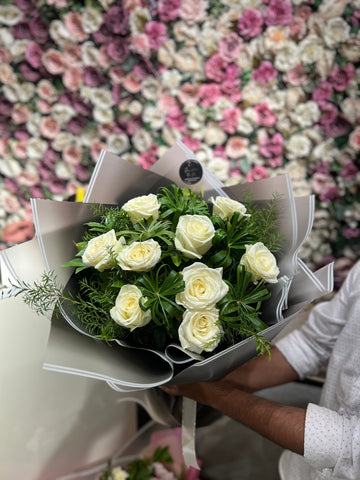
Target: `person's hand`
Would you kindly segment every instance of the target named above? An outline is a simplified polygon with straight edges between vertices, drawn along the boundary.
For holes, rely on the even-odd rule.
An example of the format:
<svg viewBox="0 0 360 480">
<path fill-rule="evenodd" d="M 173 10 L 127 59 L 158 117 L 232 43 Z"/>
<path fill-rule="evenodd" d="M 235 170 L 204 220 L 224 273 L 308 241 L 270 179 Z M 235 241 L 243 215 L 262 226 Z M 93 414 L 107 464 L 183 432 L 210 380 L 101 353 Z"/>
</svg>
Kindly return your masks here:
<svg viewBox="0 0 360 480">
<path fill-rule="evenodd" d="M 165 392 L 170 395 L 177 396 L 184 396 L 192 399 L 202 404 L 211 406 L 213 400 L 217 397 L 223 395 L 226 390 L 227 390 L 221 381 L 218 382 L 205 382 L 182 384 L 161 386 L 160 388 Z"/>
</svg>

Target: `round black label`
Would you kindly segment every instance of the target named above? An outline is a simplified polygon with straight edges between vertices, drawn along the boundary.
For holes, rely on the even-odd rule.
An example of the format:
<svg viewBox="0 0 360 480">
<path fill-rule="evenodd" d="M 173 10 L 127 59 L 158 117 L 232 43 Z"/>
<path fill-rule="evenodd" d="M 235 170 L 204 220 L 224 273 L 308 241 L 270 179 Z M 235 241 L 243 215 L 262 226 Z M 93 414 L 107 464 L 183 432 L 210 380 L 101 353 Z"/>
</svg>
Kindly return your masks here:
<svg viewBox="0 0 360 480">
<path fill-rule="evenodd" d="M 181 164 L 179 171 L 179 174 L 183 182 L 190 185 L 195 184 L 201 180 L 203 174 L 203 170 L 200 162 L 194 159 L 190 159 Z"/>
</svg>

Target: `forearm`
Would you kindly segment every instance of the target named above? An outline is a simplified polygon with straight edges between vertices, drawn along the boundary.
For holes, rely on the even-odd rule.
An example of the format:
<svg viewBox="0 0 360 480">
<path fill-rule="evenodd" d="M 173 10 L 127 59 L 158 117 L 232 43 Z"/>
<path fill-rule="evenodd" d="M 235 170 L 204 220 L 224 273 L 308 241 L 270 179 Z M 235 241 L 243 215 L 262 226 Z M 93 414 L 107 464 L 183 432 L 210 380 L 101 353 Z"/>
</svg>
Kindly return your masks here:
<svg viewBox="0 0 360 480">
<path fill-rule="evenodd" d="M 228 374 L 223 380 L 233 387 L 250 392 L 254 392 L 263 389 L 297 380 L 298 376 L 294 369 L 290 365 L 285 358 L 277 348 L 273 347 L 271 350 L 271 360 L 266 354 L 261 356 L 256 357 Z"/>
</svg>

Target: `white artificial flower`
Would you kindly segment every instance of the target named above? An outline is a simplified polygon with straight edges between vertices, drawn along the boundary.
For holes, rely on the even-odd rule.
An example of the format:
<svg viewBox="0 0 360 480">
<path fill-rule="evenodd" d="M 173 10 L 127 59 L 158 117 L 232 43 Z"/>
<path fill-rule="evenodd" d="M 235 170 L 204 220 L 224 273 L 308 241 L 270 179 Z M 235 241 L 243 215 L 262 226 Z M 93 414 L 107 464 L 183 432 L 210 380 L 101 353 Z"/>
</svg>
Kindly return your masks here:
<svg viewBox="0 0 360 480">
<path fill-rule="evenodd" d="M 229 288 L 222 278 L 222 268 L 213 269 L 202 263 L 198 262 L 195 262 L 182 270 L 181 274 L 182 274 L 185 285 L 184 290 L 176 295 L 175 300 L 177 304 L 181 305 L 185 308 L 191 310 L 197 310 L 197 311 L 215 307 L 216 303 L 220 301 L 227 293 Z"/>
<path fill-rule="evenodd" d="M 82 26 L 84 30 L 87 34 L 91 34 L 97 32 L 99 29 L 103 21 L 103 18 L 101 13 L 98 9 L 90 7 L 85 7 L 82 13 Z"/>
<path fill-rule="evenodd" d="M 81 46 L 82 60 L 85 66 L 90 66 L 97 67 L 98 65 L 99 51 L 95 44 L 91 41 L 83 42 Z"/>
<path fill-rule="evenodd" d="M 213 119 L 216 121 L 221 121 L 223 118 L 223 112 L 227 109 L 233 108 L 234 106 L 233 102 L 226 98 L 221 96 L 212 106 L 213 115 Z"/>
<path fill-rule="evenodd" d="M 154 77 L 148 76 L 142 83 L 141 88 L 141 92 L 143 97 L 146 99 L 154 102 L 158 100 L 161 92 L 161 87 L 160 83 L 158 79 Z"/>
<path fill-rule="evenodd" d="M 218 323 L 219 317 L 219 313 L 217 309 L 213 308 L 208 310 L 196 311 L 186 310 L 183 316 L 183 319 L 178 331 L 180 343 L 183 348 L 198 354 L 204 351 L 211 352 L 217 347 L 221 339 L 223 333 L 223 329 Z"/>
<path fill-rule="evenodd" d="M 128 105 L 127 111 L 132 115 L 135 116 L 141 115 L 143 109 L 143 105 L 140 101 L 136 100 L 132 100 Z M 149 78 L 151 78 L 150 76 Z M 145 98 L 145 95 L 144 96 Z"/>
<path fill-rule="evenodd" d="M 141 7 L 136 7 L 130 12 L 129 21 L 130 28 L 132 35 L 135 35 L 143 32 L 145 26 L 150 20 L 151 22 L 151 18 L 149 10 Z"/>
<path fill-rule="evenodd" d="M 132 331 L 140 327 L 147 325 L 151 320 L 151 311 L 149 310 L 145 311 L 141 309 L 139 301 L 143 296 L 141 291 L 137 286 L 128 284 L 121 287 L 121 288 L 115 302 L 115 306 L 110 310 L 110 317 L 118 324 Z M 118 478 L 128 478 L 125 476 L 121 476 Z M 147 301 L 146 296 L 142 300 Z"/>
<path fill-rule="evenodd" d="M 275 257 L 265 245 L 261 242 L 249 245 L 246 245 L 246 250 L 240 261 L 240 264 L 244 265 L 245 269 L 252 275 L 252 281 L 255 282 L 262 279 L 268 283 L 277 283 L 278 279 L 277 278 L 280 272 Z"/>
<path fill-rule="evenodd" d="M 206 124 L 205 130 L 205 134 L 204 138 L 205 142 L 209 145 L 220 145 L 224 144 L 227 138 L 227 135 L 217 122 L 210 122 Z"/>
<path fill-rule="evenodd" d="M 15 40 L 15 41 L 11 43 L 8 47 L 10 52 L 12 56 L 12 61 L 18 63 L 25 58 L 25 54 L 27 46 L 30 42 L 30 40 Z"/>
<path fill-rule="evenodd" d="M 142 118 L 144 123 L 149 123 L 151 129 L 154 130 L 160 130 L 165 124 L 166 117 L 165 116 L 164 112 L 160 110 L 157 106 L 150 105 L 146 105 L 144 109 L 142 114 Z"/>
<path fill-rule="evenodd" d="M 237 131 L 243 135 L 249 135 L 253 132 L 255 128 L 254 124 L 247 119 L 241 116 L 238 122 Z"/>
<path fill-rule="evenodd" d="M 69 45 L 73 44 L 73 39 L 71 35 L 61 20 L 55 19 L 57 20 L 53 20 L 50 24 L 49 30 L 49 34 L 52 39 L 59 47 L 63 48 Z"/>
<path fill-rule="evenodd" d="M 109 151 L 115 154 L 120 155 L 124 153 L 125 151 L 129 150 L 130 144 L 128 136 L 124 133 L 120 133 L 118 134 L 111 134 L 107 139 L 107 144 Z"/>
<path fill-rule="evenodd" d="M 284 47 L 276 53 L 274 64 L 274 67 L 278 70 L 282 72 L 286 72 L 296 67 L 299 61 L 299 54 L 298 47 L 294 41 L 288 41 Z"/>
<path fill-rule="evenodd" d="M 208 165 L 207 165 L 209 169 L 215 176 L 217 178 L 221 181 L 226 181 L 229 177 L 229 166 L 228 162 L 224 159 L 223 158 L 215 157 L 209 161 Z"/>
<path fill-rule="evenodd" d="M 285 48 L 289 41 L 290 33 L 288 27 L 276 26 L 270 26 L 265 31 L 263 40 L 264 44 L 264 48 L 265 50 L 274 54 Z"/>
<path fill-rule="evenodd" d="M 311 64 L 316 62 L 322 57 L 324 49 L 322 39 L 318 36 L 313 34 L 306 37 L 300 42 L 299 47 L 299 53 L 302 63 L 307 64 Z"/>
<path fill-rule="evenodd" d="M 183 253 L 186 258 L 199 259 L 212 247 L 212 240 L 215 234 L 215 230 L 211 221 L 207 216 L 201 215 L 181 215 L 179 218 L 175 234 L 175 245 L 176 249 Z"/>
<path fill-rule="evenodd" d="M 317 104 L 313 101 L 309 101 L 305 103 L 301 103 L 296 106 L 294 111 L 290 115 L 292 121 L 297 124 L 301 127 L 304 128 L 312 126 L 320 119 L 321 112 Z"/>
<path fill-rule="evenodd" d="M 129 245 L 123 246 L 116 257 L 116 261 L 122 270 L 130 271 L 143 272 L 151 270 L 159 261 L 161 256 L 161 248 L 158 242 L 152 239 L 141 242 L 134 242 Z"/>
<path fill-rule="evenodd" d="M 359 61 L 360 59 L 360 40 L 359 36 L 355 37 L 351 37 L 345 42 L 340 45 L 339 49 L 342 56 L 348 59 L 349 62 L 355 63 Z"/>
<path fill-rule="evenodd" d="M 60 103 L 56 103 L 52 106 L 51 111 L 51 116 L 62 126 L 63 126 L 67 123 L 76 115 L 76 111 L 69 105 L 64 104 Z"/>
<path fill-rule="evenodd" d="M 17 6 L 9 4 L 5 5 L 0 5 L 0 24 L 8 26 L 13 26 L 17 24 L 23 17 L 23 13 Z"/>
<path fill-rule="evenodd" d="M 326 44 L 329 48 L 333 48 L 346 41 L 350 36 L 350 26 L 343 18 L 339 17 L 335 17 L 328 20 L 325 24 L 324 30 L 323 32 L 324 40 Z"/>
<path fill-rule="evenodd" d="M 6 47 L 8 47 L 14 43 L 14 38 L 11 32 L 8 28 L 0 28 L 0 45 Z"/>
<path fill-rule="evenodd" d="M 312 147 L 312 142 L 305 136 L 301 134 L 294 134 L 287 140 L 285 144 L 285 148 L 287 155 L 290 160 L 295 159 L 300 157 L 300 158 L 308 156 L 311 151 Z"/>
<path fill-rule="evenodd" d="M 321 58 L 317 61 L 316 66 L 316 71 L 322 80 L 326 79 L 330 76 L 335 64 L 335 59 L 336 51 L 332 49 L 325 49 Z"/>
<path fill-rule="evenodd" d="M 298 104 L 304 100 L 304 92 L 302 88 L 300 87 L 294 87 L 296 86 L 286 89 L 285 93 L 286 105 L 290 110 L 294 109 Z"/>
<path fill-rule="evenodd" d="M 243 101 L 248 103 L 252 105 L 257 105 L 255 104 L 261 103 L 264 95 L 264 91 L 265 91 L 264 87 L 257 82 L 250 80 L 245 86 L 242 90 L 242 97 Z"/>
<path fill-rule="evenodd" d="M 65 180 L 71 180 L 74 176 L 75 167 L 64 161 L 58 161 L 55 166 L 55 173 L 57 177 L 62 179 Z"/>
<path fill-rule="evenodd" d="M 175 64 L 178 70 L 182 72 L 194 72 L 200 69 L 201 63 L 201 59 L 196 48 L 194 47 L 184 47 L 176 52 L 175 57 Z"/>
<path fill-rule="evenodd" d="M 33 137 L 35 138 L 30 138 L 27 143 L 27 148 L 26 148 L 29 159 L 34 159 L 38 160 L 42 158 L 48 146 L 47 142 L 38 137 Z"/>
<path fill-rule="evenodd" d="M 189 46 L 193 46 L 197 45 L 200 32 L 199 26 L 196 24 L 191 25 L 183 21 L 175 22 L 174 29 L 174 36 L 177 42 L 184 42 L 184 45 Z"/>
<path fill-rule="evenodd" d="M 189 129 L 191 129 L 195 131 L 203 127 L 204 127 L 206 116 L 205 112 L 196 105 L 187 105 L 184 109 L 186 116 L 185 120 L 187 125 Z"/>
<path fill-rule="evenodd" d="M 182 79 L 182 75 L 177 70 L 173 69 L 169 70 L 165 70 L 161 75 L 161 82 L 167 89 L 171 94 L 175 94 L 177 93 Z"/>
<path fill-rule="evenodd" d="M 325 161 L 332 161 L 339 155 L 339 151 L 334 140 L 332 139 L 327 139 L 321 143 L 317 145 L 312 149 L 311 153 L 310 158 L 316 161 L 322 160 Z"/>
<path fill-rule="evenodd" d="M 176 50 L 175 43 L 172 39 L 168 39 L 160 46 L 157 52 L 157 57 L 160 63 L 169 68 L 173 67 Z"/>
<path fill-rule="evenodd" d="M 130 219 L 133 224 L 137 222 L 142 219 L 148 219 L 151 217 L 156 220 L 158 219 L 159 215 L 159 210 L 161 205 L 155 194 L 149 194 L 133 198 L 126 202 L 121 208 L 128 213 Z"/>
<path fill-rule="evenodd" d="M 97 107 L 104 109 L 108 108 L 111 109 L 111 108 L 114 104 L 113 102 L 113 98 L 110 90 L 106 88 L 93 88 L 92 90 L 91 88 L 90 98 L 91 102 Z"/>
<path fill-rule="evenodd" d="M 61 152 L 67 147 L 73 145 L 75 141 L 75 137 L 71 134 L 68 132 L 63 131 L 59 133 L 59 135 L 53 140 L 52 144 L 52 148 L 56 151 Z"/>
<path fill-rule="evenodd" d="M 352 124 L 356 124 L 356 123 L 360 118 L 360 99 L 358 98 L 353 98 L 347 97 L 341 102 L 340 107 L 346 119 L 352 123 Z"/>
<path fill-rule="evenodd" d="M 107 108 L 103 108 L 99 106 L 95 106 L 93 110 L 93 116 L 95 121 L 101 124 L 105 124 L 110 123 L 114 120 L 114 113 L 112 109 Z"/>
<path fill-rule="evenodd" d="M 2 158 L 0 158 L 0 172 L 4 177 L 11 178 L 16 178 L 22 171 L 22 167 L 19 162 L 19 161 L 7 155 Z"/>
<path fill-rule="evenodd" d="M 164 125 L 163 129 L 162 127 L 161 135 L 166 144 L 172 146 L 178 141 L 181 140 L 182 136 L 181 132 L 174 128 Z"/>
<path fill-rule="evenodd" d="M 141 153 L 147 151 L 150 147 L 152 143 L 152 138 L 150 134 L 144 129 L 140 128 L 135 133 L 132 138 L 132 143 L 134 147 L 137 151 Z"/>
<path fill-rule="evenodd" d="M 286 103 L 286 92 L 283 90 L 278 90 L 274 92 L 271 92 L 268 96 L 264 97 L 263 101 L 267 103 L 269 107 L 272 111 L 283 111 L 285 107 Z"/>
</svg>

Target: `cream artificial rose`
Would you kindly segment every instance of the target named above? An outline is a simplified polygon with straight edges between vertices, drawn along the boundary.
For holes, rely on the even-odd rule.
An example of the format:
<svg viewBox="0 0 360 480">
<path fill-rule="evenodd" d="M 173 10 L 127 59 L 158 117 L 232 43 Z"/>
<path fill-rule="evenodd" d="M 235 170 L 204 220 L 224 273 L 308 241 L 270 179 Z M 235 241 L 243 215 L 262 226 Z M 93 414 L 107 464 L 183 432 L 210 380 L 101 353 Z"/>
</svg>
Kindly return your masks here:
<svg viewBox="0 0 360 480">
<path fill-rule="evenodd" d="M 223 219 L 231 217 L 236 211 L 240 213 L 239 219 L 243 217 L 247 217 L 251 215 L 246 213 L 246 207 L 241 203 L 232 199 L 226 197 L 218 196 L 215 198 L 211 197 L 210 200 L 213 204 L 213 211 L 214 215 L 218 215 Z"/>
<path fill-rule="evenodd" d="M 83 263 L 88 266 L 93 266 L 96 270 L 102 271 L 113 266 L 115 263 L 114 259 L 125 240 L 121 236 L 121 239 L 117 240 L 114 228 L 113 229 L 103 234 L 91 239 L 88 244 L 82 256 Z"/>
<path fill-rule="evenodd" d="M 277 283 L 277 277 L 280 273 L 276 261 L 275 257 L 262 242 L 258 242 L 252 245 L 246 245 L 246 251 L 240 260 L 240 264 L 244 265 L 247 271 L 252 274 L 252 281 L 256 282 L 261 279 L 268 283 Z"/>
<path fill-rule="evenodd" d="M 194 311 L 188 310 L 184 312 L 183 319 L 178 331 L 181 345 L 184 349 L 187 349 L 195 353 L 201 353 L 202 351 L 211 352 L 217 347 L 221 339 L 223 332 L 221 326 L 217 324 L 218 318 L 218 310 L 214 308 L 201 311 Z"/>
<path fill-rule="evenodd" d="M 213 269 L 200 262 L 196 262 L 185 268 L 182 272 L 183 279 L 185 283 L 185 287 L 183 291 L 176 295 L 175 302 L 190 310 L 203 310 L 215 307 L 216 303 L 222 299 L 228 293 L 228 287 L 222 278 L 222 268 Z"/>
<path fill-rule="evenodd" d="M 132 331 L 138 327 L 142 327 L 149 323 L 151 319 L 151 312 L 142 310 L 139 304 L 139 300 L 142 296 L 142 293 L 139 288 L 134 285 L 127 284 L 122 287 L 121 288 L 115 302 L 115 306 L 110 311 L 110 317 L 118 324 L 129 329 Z"/>
<path fill-rule="evenodd" d="M 134 242 L 131 244 L 122 248 L 116 258 L 118 265 L 124 270 L 138 271 L 139 272 L 151 270 L 158 262 L 161 256 L 161 248 L 159 244 L 152 239 L 150 239 L 143 242 Z"/>
<path fill-rule="evenodd" d="M 132 199 L 125 203 L 122 207 L 128 214 L 132 223 L 135 223 L 142 219 L 147 219 L 151 217 L 156 220 L 158 218 L 159 214 L 160 203 L 157 198 L 158 197 L 154 194 L 147 195 L 136 197 Z"/>
<path fill-rule="evenodd" d="M 188 258 L 199 259 L 212 247 L 212 239 L 215 234 L 215 230 L 210 218 L 202 215 L 184 215 L 179 217 L 179 220 L 176 228 L 175 237 L 175 245 L 176 249 L 183 253 L 184 256 Z"/>
</svg>

